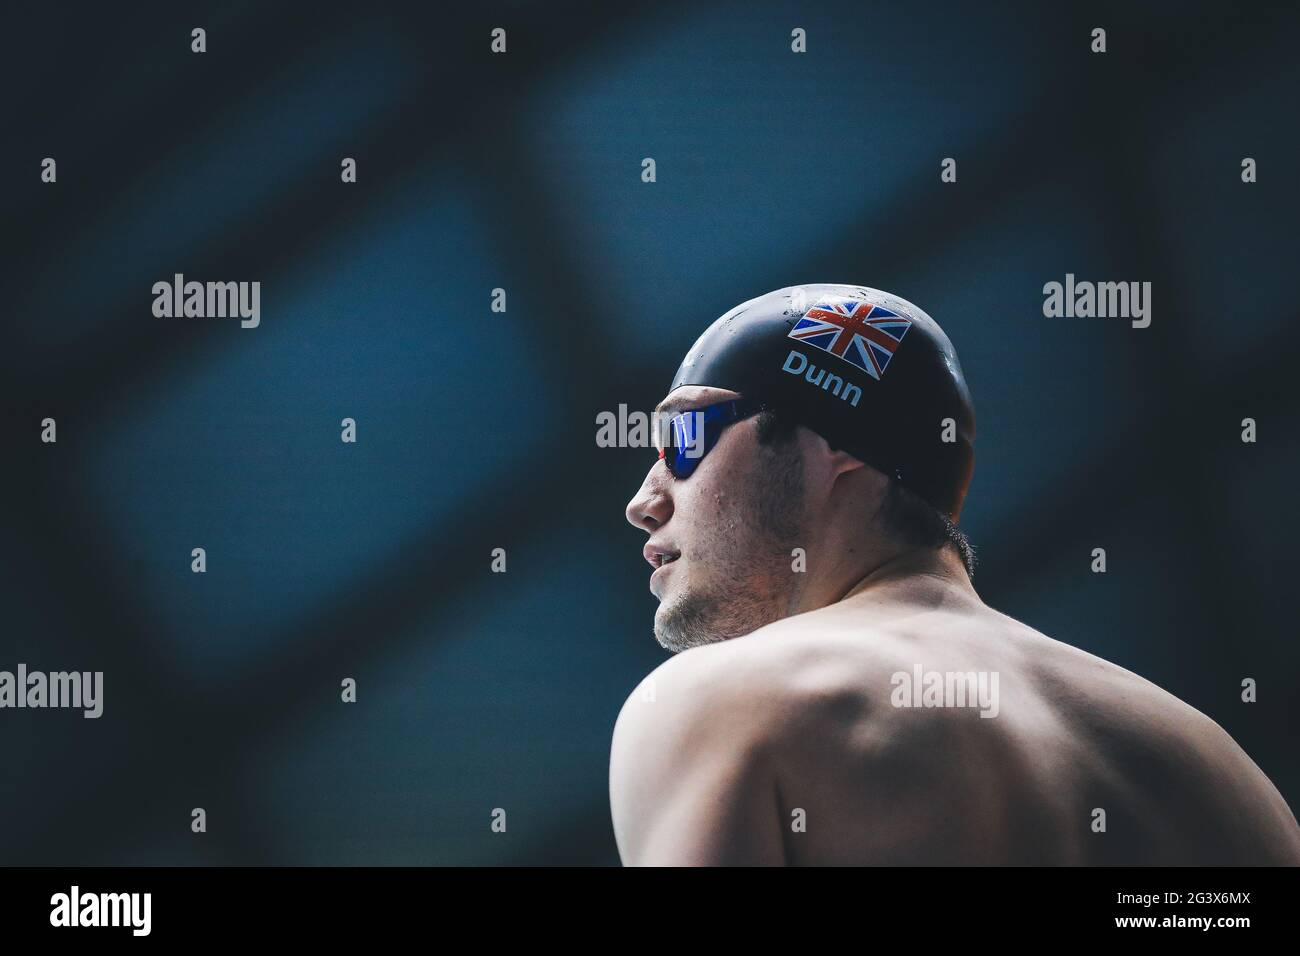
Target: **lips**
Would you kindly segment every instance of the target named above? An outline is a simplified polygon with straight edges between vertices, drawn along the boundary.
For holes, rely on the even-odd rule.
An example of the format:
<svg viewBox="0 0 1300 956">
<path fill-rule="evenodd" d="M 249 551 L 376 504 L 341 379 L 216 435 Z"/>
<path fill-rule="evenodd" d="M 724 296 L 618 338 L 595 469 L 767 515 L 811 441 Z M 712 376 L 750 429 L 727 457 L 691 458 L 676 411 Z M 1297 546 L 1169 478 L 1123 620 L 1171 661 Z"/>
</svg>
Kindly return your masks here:
<svg viewBox="0 0 1300 956">
<path fill-rule="evenodd" d="M 643 549 L 643 555 L 648 562 L 657 569 L 671 563 L 680 557 L 680 552 L 667 546 L 652 543 L 648 543 Z"/>
<path fill-rule="evenodd" d="M 665 569 L 680 558 L 680 552 L 665 545 L 650 543 L 643 548 L 643 554 L 646 559 L 655 569 L 650 578 L 650 591 L 658 597 L 658 583 L 666 573 Z"/>
</svg>

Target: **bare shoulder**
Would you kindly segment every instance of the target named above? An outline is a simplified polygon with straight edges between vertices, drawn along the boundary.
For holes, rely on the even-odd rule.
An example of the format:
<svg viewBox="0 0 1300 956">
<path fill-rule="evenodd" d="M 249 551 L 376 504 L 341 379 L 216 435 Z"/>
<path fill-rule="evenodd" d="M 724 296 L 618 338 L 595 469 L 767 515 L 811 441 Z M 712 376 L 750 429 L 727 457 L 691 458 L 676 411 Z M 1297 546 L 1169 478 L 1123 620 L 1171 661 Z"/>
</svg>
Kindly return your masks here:
<svg viewBox="0 0 1300 956">
<path fill-rule="evenodd" d="M 633 749 L 642 754 L 665 751 L 665 758 L 681 761 L 698 757 L 702 751 L 720 750 L 732 754 L 760 753 L 779 768 L 784 759 L 812 754 L 834 761 L 833 747 L 851 749 L 860 761 L 883 755 L 885 749 L 924 745 L 929 738 L 945 736 L 970 723 L 967 714 L 955 715 L 949 710 L 899 707 L 897 692 L 900 678 L 912 679 L 919 660 L 968 672 L 978 665 L 979 652 L 968 647 L 952 653 L 916 634 L 872 627 L 860 618 L 815 612 L 775 622 L 747 636 L 679 653 L 651 673 L 628 697 L 615 728 L 615 751 Z M 981 728 L 984 737 L 997 730 L 997 722 Z"/>
<path fill-rule="evenodd" d="M 792 618 L 738 639 L 681 652 L 657 668 L 628 696 L 614 729 L 610 765 L 610 797 L 616 838 L 625 863 L 788 863 L 779 812 L 781 783 L 808 742 L 851 738 L 845 729 L 862 721 L 867 699 L 863 686 L 833 660 L 842 653 L 827 646 L 816 630 L 792 624 Z"/>
<path fill-rule="evenodd" d="M 859 633 L 850 641 L 816 621 L 793 618 L 774 623 L 747 636 L 679 653 L 648 675 L 626 700 L 615 729 L 616 737 L 668 736 L 690 732 L 716 738 L 725 746 L 774 742 L 791 733 L 810 719 L 822 720 L 829 712 L 858 717 L 874 691 L 882 699 L 888 697 L 888 674 L 897 667 L 884 654 L 873 652 L 872 636 Z"/>
<path fill-rule="evenodd" d="M 642 757 L 662 752 L 666 761 L 686 762 L 717 750 L 733 757 L 761 752 L 768 760 L 779 756 L 790 746 L 803 747 L 811 736 L 831 739 L 831 727 L 856 728 L 871 715 L 887 717 L 891 673 L 898 670 L 900 658 L 887 634 L 865 632 L 860 626 L 850 634 L 814 613 L 776 622 L 747 636 L 679 653 L 650 673 L 626 699 L 614 731 L 614 757 L 632 750 Z"/>
<path fill-rule="evenodd" d="M 778 864 L 786 862 L 772 807 L 773 772 L 768 733 L 774 722 L 756 702 L 762 696 L 755 683 L 747 679 L 751 662 L 720 644 L 686 651 L 667 661 L 641 682 L 624 704 L 614 729 L 610 762 L 610 800 L 616 840 L 624 863 L 635 865 Z"/>
<path fill-rule="evenodd" d="M 780 733 L 793 706 L 787 685 L 779 676 L 777 646 L 753 640 L 750 636 L 681 652 L 663 663 L 639 683 L 625 701 L 614 728 L 611 761 L 611 778 L 690 773 L 691 765 L 707 761 L 716 766 L 758 759 L 758 751 Z"/>
</svg>

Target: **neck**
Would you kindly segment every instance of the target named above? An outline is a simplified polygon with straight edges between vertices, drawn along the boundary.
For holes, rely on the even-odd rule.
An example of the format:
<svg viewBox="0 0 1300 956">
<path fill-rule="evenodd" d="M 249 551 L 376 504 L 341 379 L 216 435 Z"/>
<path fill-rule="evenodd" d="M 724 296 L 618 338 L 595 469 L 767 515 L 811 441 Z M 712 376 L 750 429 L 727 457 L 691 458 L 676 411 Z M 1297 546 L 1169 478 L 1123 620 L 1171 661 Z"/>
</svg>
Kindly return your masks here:
<svg viewBox="0 0 1300 956">
<path fill-rule="evenodd" d="M 898 553 L 883 560 L 844 589 L 831 604 L 865 595 L 882 596 L 885 591 L 895 593 L 901 590 L 904 597 L 923 597 L 922 593 L 938 589 L 947 591 L 958 590 L 974 597 L 976 594 L 961 559 L 948 548 L 915 549 Z"/>
<path fill-rule="evenodd" d="M 961 559 L 948 548 L 930 549 L 920 548 L 875 555 L 868 563 L 864 573 L 862 562 L 853 567 L 830 570 L 817 576 L 809 575 L 804 587 L 793 594 L 785 613 L 786 617 L 817 610 L 852 599 L 885 600 L 908 603 L 931 603 L 942 595 L 960 593 L 979 600 Z"/>
</svg>

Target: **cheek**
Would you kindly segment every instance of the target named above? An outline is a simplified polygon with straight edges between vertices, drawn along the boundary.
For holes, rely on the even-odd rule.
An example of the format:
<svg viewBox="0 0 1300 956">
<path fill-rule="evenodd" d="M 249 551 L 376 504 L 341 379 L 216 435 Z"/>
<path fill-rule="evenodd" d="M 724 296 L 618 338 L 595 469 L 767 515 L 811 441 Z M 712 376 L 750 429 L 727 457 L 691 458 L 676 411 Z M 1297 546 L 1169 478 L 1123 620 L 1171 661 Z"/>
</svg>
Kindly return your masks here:
<svg viewBox="0 0 1300 956">
<path fill-rule="evenodd" d="M 746 493 L 754 479 L 752 462 L 736 450 L 736 440 L 743 437 L 733 428 L 723 436 L 717 448 L 712 451 L 695 476 L 696 485 L 690 489 L 691 505 L 698 512 L 698 521 L 716 524 L 730 519 L 733 510 L 744 502 Z"/>
<path fill-rule="evenodd" d="M 712 480 L 695 481 L 703 476 L 698 474 L 680 487 L 674 495 L 673 539 L 686 557 L 705 557 L 714 550 L 713 545 L 725 520 L 725 515 L 731 504 L 729 495 Z"/>
<path fill-rule="evenodd" d="M 678 529 L 678 545 L 687 556 L 709 557 L 716 558 L 735 550 L 736 541 L 743 536 L 743 515 L 753 498 L 752 485 L 756 478 L 753 472 L 753 462 L 737 456 L 735 441 L 743 436 L 731 430 L 724 435 L 718 447 L 713 450 L 690 479 L 679 484 L 674 493 L 674 521 L 680 521 Z"/>
<path fill-rule="evenodd" d="M 684 535 L 681 544 L 684 554 L 710 565 L 726 565 L 738 559 L 749 547 L 751 529 L 744 516 L 751 496 L 745 487 L 724 481 L 699 485 L 689 503 L 688 533 Z"/>
</svg>

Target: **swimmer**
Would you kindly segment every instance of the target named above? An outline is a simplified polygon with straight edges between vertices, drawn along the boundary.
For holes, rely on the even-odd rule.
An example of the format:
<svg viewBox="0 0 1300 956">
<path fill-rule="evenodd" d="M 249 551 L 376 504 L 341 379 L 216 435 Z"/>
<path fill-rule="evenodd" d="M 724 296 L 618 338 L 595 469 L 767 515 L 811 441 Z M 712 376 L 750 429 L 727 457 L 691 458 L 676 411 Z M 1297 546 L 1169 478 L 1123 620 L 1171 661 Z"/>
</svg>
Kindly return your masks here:
<svg viewBox="0 0 1300 956">
<path fill-rule="evenodd" d="M 778 290 L 733 308 L 707 329 L 684 359 L 659 410 L 669 414 L 656 461 L 626 509 L 627 520 L 647 534 L 657 640 L 674 654 L 630 694 L 614 729 L 610 773 L 611 806 L 619 853 L 628 865 L 1300 865 L 1300 828 L 1282 796 L 1255 763 L 1214 720 L 1134 673 L 1036 631 L 984 604 L 972 585 L 973 553 L 957 524 L 973 468 L 975 425 L 971 399 L 953 347 L 939 326 L 915 304 L 859 286 L 816 285 Z"/>
</svg>

